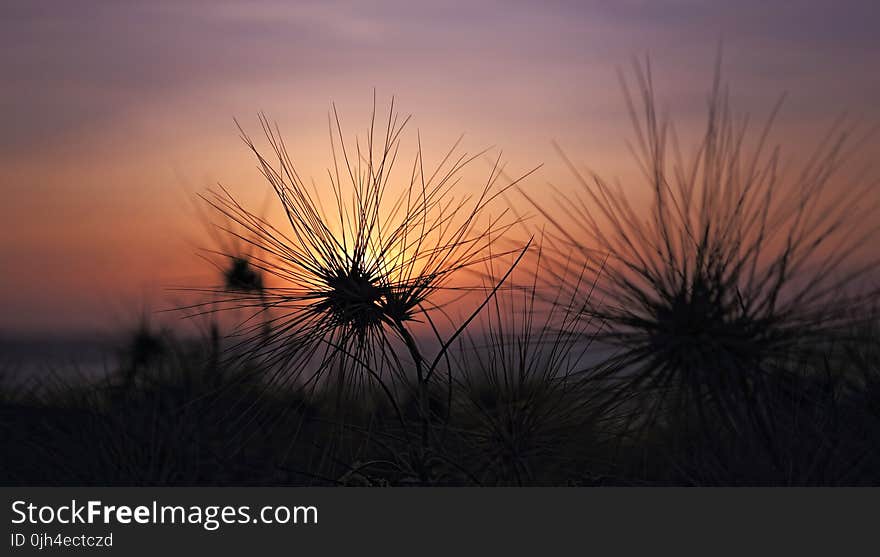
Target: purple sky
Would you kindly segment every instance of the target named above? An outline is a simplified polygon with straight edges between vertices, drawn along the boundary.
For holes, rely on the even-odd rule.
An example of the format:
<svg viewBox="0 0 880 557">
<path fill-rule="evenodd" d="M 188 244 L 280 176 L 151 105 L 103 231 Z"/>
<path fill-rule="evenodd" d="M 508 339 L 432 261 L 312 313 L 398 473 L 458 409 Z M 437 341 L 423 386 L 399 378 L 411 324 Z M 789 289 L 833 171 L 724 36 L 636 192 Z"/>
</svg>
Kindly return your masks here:
<svg viewBox="0 0 880 557">
<path fill-rule="evenodd" d="M 232 117 L 255 130 L 257 111 L 264 110 L 279 123 L 311 175 L 319 176 L 327 162 L 326 109 L 333 99 L 357 130 L 368 113 L 373 87 L 381 99 L 396 94 L 402 111 L 415 114 L 414 124 L 438 151 L 463 132 L 469 149 L 497 144 L 516 170 L 547 163 L 534 188 L 550 180 L 565 187 L 566 175 L 550 144 L 555 138 L 578 159 L 611 173 L 625 172 L 628 125 L 615 72 L 636 56 L 651 53 L 662 103 L 682 122 L 696 121 L 701 114 L 719 40 L 723 37 L 725 73 L 738 108 L 763 116 L 782 92 L 790 92 L 777 132 L 796 147 L 820 140 L 824 128 L 843 110 L 873 125 L 880 122 L 880 10 L 872 0 L 781 1 L 612 0 L 553 2 L 296 2 L 28 1 L 5 3 L 0 20 L 0 103 L 5 131 L 0 138 L 0 180 L 6 201 L 0 209 L 4 232 L 0 240 L 0 331 L 62 331 L 103 325 L 149 299 L 151 304 L 163 287 L 193 280 L 205 269 L 194 254 L 199 239 L 187 206 L 189 195 L 220 180 L 245 198 L 258 199 L 259 176 L 237 137 Z"/>
</svg>

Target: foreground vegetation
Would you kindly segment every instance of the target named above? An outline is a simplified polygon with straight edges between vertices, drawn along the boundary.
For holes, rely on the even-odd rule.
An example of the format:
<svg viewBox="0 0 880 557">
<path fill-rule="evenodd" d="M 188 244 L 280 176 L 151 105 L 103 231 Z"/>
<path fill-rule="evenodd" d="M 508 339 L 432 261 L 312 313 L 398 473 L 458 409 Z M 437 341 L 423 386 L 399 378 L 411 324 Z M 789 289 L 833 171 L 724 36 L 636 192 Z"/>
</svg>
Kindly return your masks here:
<svg viewBox="0 0 880 557">
<path fill-rule="evenodd" d="M 851 150 L 849 130 L 835 128 L 798 173 L 782 172 L 779 149 L 766 147 L 773 116 L 752 141 L 745 120 L 735 117 L 719 79 L 712 88 L 706 128 L 690 158 L 682 156 L 675 135 L 656 107 L 649 65 L 636 68 L 637 95 L 624 86 L 636 132 L 635 155 L 651 205 L 641 211 L 630 192 L 570 163 L 579 193 L 560 193 L 557 206 L 543 204 L 520 178 L 508 179 L 499 157 L 483 183 L 456 195 L 466 165 L 477 157 L 450 151 L 431 167 L 419 148 L 400 180 L 401 139 L 407 120 L 390 109 L 384 127 L 375 113 L 365 138 L 346 143 L 335 107 L 330 116 L 332 162 L 323 192 L 302 180 L 277 129 L 261 116 L 268 151 L 241 132 L 286 217 L 282 227 L 252 213 L 224 188 L 203 197 L 216 218 L 209 228 L 218 246 L 204 254 L 217 268 L 220 284 L 187 290 L 199 299 L 178 310 L 207 324 L 202 340 L 187 339 L 143 325 L 135 331 L 111 373 L 100 381 L 48 384 L 26 390 L 6 389 L 0 409 L 2 482 L 28 484 L 495 485 L 880 485 L 880 352 L 876 305 L 880 260 L 869 250 L 876 231 L 875 183 L 840 180 Z M 517 190 L 544 220 L 535 225 L 502 203 Z M 536 230 L 520 242 L 512 230 Z"/>
<path fill-rule="evenodd" d="M 142 330 L 115 372 L 103 380 L 77 384 L 46 384 L 26 391 L 7 388 L 0 406 L 0 480 L 4 484 L 43 485 L 786 485 L 880 485 L 880 371 L 877 350 L 839 346 L 839 358 L 779 382 L 761 398 L 773 426 L 741 425 L 736 429 L 685 414 L 657 420 L 635 431 L 628 426 L 626 405 L 607 403 L 620 397 L 613 383 L 591 389 L 542 376 L 557 359 L 548 351 L 522 356 L 512 343 L 506 362 L 499 358 L 464 358 L 473 366 L 455 382 L 450 405 L 446 393 L 435 393 L 430 402 L 438 423 L 426 480 L 411 465 L 410 446 L 392 409 L 377 395 L 349 403 L 341 416 L 332 393 L 312 394 L 267 388 L 262 369 L 221 364 L 209 341 L 183 341 L 157 331 L 147 343 Z M 414 426 L 420 421 L 417 400 L 404 400 L 404 419 Z"/>
</svg>

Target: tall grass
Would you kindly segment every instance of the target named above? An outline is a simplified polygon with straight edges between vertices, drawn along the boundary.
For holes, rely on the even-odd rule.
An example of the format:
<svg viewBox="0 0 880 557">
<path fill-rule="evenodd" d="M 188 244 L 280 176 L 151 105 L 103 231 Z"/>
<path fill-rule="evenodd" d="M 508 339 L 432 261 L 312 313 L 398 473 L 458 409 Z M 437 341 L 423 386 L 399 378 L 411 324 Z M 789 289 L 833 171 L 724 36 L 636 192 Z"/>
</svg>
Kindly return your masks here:
<svg viewBox="0 0 880 557">
<path fill-rule="evenodd" d="M 872 183 L 844 181 L 857 140 L 842 123 L 831 130 L 801 169 L 784 168 L 781 150 L 769 143 L 778 106 L 756 134 L 733 110 L 719 72 L 709 95 L 706 123 L 696 148 L 684 157 L 672 124 L 658 111 L 650 65 L 636 66 L 635 89 L 623 79 L 624 94 L 635 128 L 634 154 L 650 204 L 643 208 L 635 189 L 571 167 L 579 193 L 558 195 L 556 204 L 543 204 L 519 179 L 507 180 L 499 157 L 485 179 L 461 196 L 466 167 L 484 154 L 459 153 L 457 143 L 431 166 L 416 135 L 414 156 L 403 164 L 406 117 L 374 111 L 365 137 L 347 141 L 335 106 L 328 116 L 332 160 L 322 187 L 302 178 L 277 128 L 260 116 L 266 147 L 241 132 L 284 218 L 278 224 L 242 204 L 224 187 L 202 197 L 212 216 L 210 261 L 216 266 L 216 285 L 196 289 L 204 300 L 180 309 L 201 323 L 201 337 L 193 340 L 153 327 L 146 319 L 131 331 L 107 380 L 0 389 L 0 482 L 29 484 L 494 485 L 847 485 L 880 483 L 880 376 L 876 306 L 878 266 Z M 541 241 L 516 243 L 509 232 L 523 221 L 500 202 L 513 187 L 518 189 L 546 220 Z M 456 316 L 448 299 L 467 309 Z"/>
<path fill-rule="evenodd" d="M 393 100 L 383 123 L 377 123 L 375 102 L 366 138 L 347 144 L 335 106 L 329 117 L 332 162 L 323 191 L 307 184 L 298 171 L 279 132 L 264 115 L 259 118 L 268 146 L 268 155 L 242 130 L 242 137 L 285 213 L 284 226 L 272 224 L 241 205 L 224 188 L 204 198 L 229 226 L 221 224 L 225 232 L 251 245 L 254 252 L 247 261 L 229 253 L 232 269 L 226 273 L 224 287 L 217 290 L 219 309 L 252 310 L 253 314 L 236 332 L 243 338 L 234 348 L 272 372 L 271 385 L 291 384 L 305 390 L 330 385 L 336 390 L 338 411 L 363 392 L 377 387 L 397 413 L 406 438 L 419 438 L 416 461 L 423 462 L 431 437 L 428 391 L 444 352 L 463 330 L 463 324 L 443 339 L 433 314 L 438 309 L 437 295 L 460 271 L 500 255 L 489 251 L 490 244 L 516 224 L 503 208 L 491 217 L 488 209 L 519 180 L 501 184 L 501 160 L 497 160 L 484 183 L 457 197 L 455 188 L 464 167 L 480 155 L 458 154 L 456 143 L 434 167 L 427 167 L 420 147 L 400 178 L 396 174 L 401 136 L 410 118 L 395 113 Z M 412 432 L 400 406 L 399 390 L 410 388 L 409 372 L 415 371 L 415 393 L 419 403 L 419 431 Z M 419 320 L 427 321 L 437 338 L 440 353 L 428 360 L 410 325 Z M 237 283 L 255 284 L 256 271 L 271 278 L 257 288 L 229 288 L 231 272 Z M 329 210 L 323 206 L 322 194 L 330 194 Z M 500 273 L 496 288 L 504 281 L 508 273 Z"/>
<path fill-rule="evenodd" d="M 746 117 L 735 114 L 718 70 L 708 98 L 704 130 L 697 146 L 684 157 L 673 124 L 659 111 L 649 62 L 635 67 L 635 88 L 622 76 L 623 90 L 635 131 L 633 154 L 644 181 L 640 185 L 613 183 L 595 173 L 584 173 L 563 154 L 579 186 L 577 194 L 559 194 L 556 205 L 544 205 L 522 187 L 523 193 L 551 224 L 559 258 L 578 252 L 596 284 L 595 295 L 583 294 L 588 315 L 603 325 L 598 338 L 617 349 L 598 376 L 616 382 L 619 393 L 639 393 L 641 408 L 635 429 L 661 421 L 676 421 L 676 427 L 725 427 L 737 432 L 749 426 L 771 444 L 775 402 L 781 388 L 799 383 L 792 375 L 822 361 L 823 350 L 869 317 L 864 310 L 878 293 L 868 280 L 877 276 L 879 258 L 869 247 L 877 238 L 872 181 L 854 183 L 842 174 L 858 141 L 849 128 L 840 123 L 818 137 L 818 147 L 804 165 L 795 171 L 783 165 L 780 147 L 768 144 L 778 105 L 761 128 L 753 134 Z M 651 200 L 648 209 L 638 208 L 638 185 Z M 583 291 L 579 284 L 565 283 L 572 292 Z M 696 418 L 683 424 L 685 415 Z"/>
<path fill-rule="evenodd" d="M 482 484 L 525 485 L 546 484 L 563 475 L 575 481 L 594 477 L 598 468 L 605 468 L 606 462 L 595 462 L 611 442 L 605 434 L 613 419 L 619 417 L 608 404 L 608 392 L 584 373 L 591 363 L 594 322 L 582 309 L 583 300 L 569 298 L 563 290 L 548 299 L 543 298 L 539 277 L 543 271 L 541 247 L 536 249 L 531 268 L 518 272 L 520 282 L 496 293 L 478 325 L 463 336 L 454 355 L 455 389 L 450 395 L 458 460 L 467 463 L 472 475 Z M 583 270 L 575 267 L 564 274 L 586 291 L 594 285 L 584 282 Z"/>
</svg>

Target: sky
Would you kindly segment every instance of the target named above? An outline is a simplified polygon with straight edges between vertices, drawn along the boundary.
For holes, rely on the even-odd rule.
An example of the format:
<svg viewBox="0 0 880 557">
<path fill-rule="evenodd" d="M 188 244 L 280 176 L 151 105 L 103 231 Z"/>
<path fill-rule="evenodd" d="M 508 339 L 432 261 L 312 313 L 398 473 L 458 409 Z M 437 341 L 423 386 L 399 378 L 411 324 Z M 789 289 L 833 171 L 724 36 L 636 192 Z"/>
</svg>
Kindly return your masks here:
<svg viewBox="0 0 880 557">
<path fill-rule="evenodd" d="M 681 123 L 699 125 L 719 46 L 723 42 L 723 67 L 736 107 L 761 119 L 784 91 L 789 93 L 775 132 L 795 151 L 822 139 L 824 131 L 843 111 L 867 126 L 880 123 L 880 12 L 871 0 L 726 1 L 670 0 L 447 2 L 98 1 L 46 2 L 4 2 L 0 24 L 0 113 L 5 132 L 0 135 L 0 223 L 0 333 L 62 333 L 110 327 L 132 320 L 144 308 L 157 309 L 174 303 L 173 287 L 208 282 L 211 270 L 196 254 L 207 241 L 193 207 L 193 195 L 220 182 L 247 204 L 260 204 L 267 190 L 239 136 L 233 118 L 252 134 L 259 131 L 257 115 L 262 110 L 278 125 L 305 175 L 321 178 L 328 163 L 327 109 L 335 101 L 347 129 L 361 130 L 369 114 L 374 89 L 381 104 L 393 95 L 401 112 L 411 113 L 426 152 L 438 156 L 462 133 L 466 150 L 500 149 L 512 174 L 545 165 L 523 185 L 541 199 L 549 181 L 564 189 L 572 182 L 552 145 L 555 140 L 576 160 L 609 175 L 625 175 L 631 168 L 625 144 L 630 130 L 617 76 L 635 57 L 650 56 L 661 104 Z M 878 154 L 877 142 L 866 146 L 866 161 Z"/>
</svg>

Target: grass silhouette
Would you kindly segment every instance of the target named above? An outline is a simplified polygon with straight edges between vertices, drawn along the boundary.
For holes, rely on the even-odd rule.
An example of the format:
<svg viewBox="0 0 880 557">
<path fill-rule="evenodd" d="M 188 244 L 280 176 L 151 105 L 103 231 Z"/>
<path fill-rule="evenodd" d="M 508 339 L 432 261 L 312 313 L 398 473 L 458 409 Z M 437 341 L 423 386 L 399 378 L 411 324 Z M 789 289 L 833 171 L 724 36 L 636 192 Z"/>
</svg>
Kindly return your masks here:
<svg viewBox="0 0 880 557">
<path fill-rule="evenodd" d="M 277 128 L 260 116 L 267 149 L 241 133 L 285 218 L 280 225 L 242 205 L 224 187 L 205 195 L 216 249 L 206 252 L 216 269 L 216 286 L 190 289 L 202 299 L 178 309 L 203 326 L 200 338 L 157 329 L 145 320 L 131 330 L 106 378 L 48 380 L 26 388 L 0 383 L 0 484 L 248 485 L 880 485 L 880 376 L 875 255 L 868 253 L 876 208 L 868 202 L 874 183 L 838 186 L 856 141 L 844 125 L 837 126 L 798 173 L 784 170 L 779 149 L 768 147 L 773 116 L 755 136 L 732 109 L 718 73 L 709 97 L 706 128 L 689 159 L 682 156 L 673 126 L 658 111 L 649 64 L 637 68 L 635 94 L 624 79 L 624 91 L 636 131 L 634 152 L 651 202 L 642 210 L 629 190 L 571 166 L 580 194 L 559 196 L 557 205 L 542 204 L 519 179 L 505 180 L 500 157 L 471 195 L 456 195 L 464 168 L 481 155 L 458 154 L 458 143 L 433 166 L 426 164 L 418 137 L 415 156 L 402 168 L 402 139 L 409 119 L 374 109 L 365 138 L 346 142 L 335 106 L 328 115 L 332 158 L 323 190 L 302 180 Z M 516 187 L 543 218 L 541 241 L 513 243 L 511 231 L 524 222 L 501 201 Z M 472 302 L 460 317 L 450 310 L 449 296 Z"/>
<path fill-rule="evenodd" d="M 419 443 L 411 458 L 422 463 L 430 444 L 431 428 L 427 392 L 443 353 L 462 328 L 443 340 L 431 314 L 436 308 L 435 293 L 446 286 L 453 274 L 500 255 L 487 249 L 515 223 L 503 208 L 498 215 L 484 219 L 487 209 L 517 181 L 499 186 L 501 164 L 497 160 L 486 181 L 476 192 L 458 199 L 453 194 L 463 168 L 479 155 L 456 154 L 456 144 L 433 169 L 427 169 L 419 147 L 400 188 L 394 189 L 393 179 L 400 148 L 400 138 L 410 117 L 398 117 L 392 100 L 384 126 L 378 125 L 374 99 L 372 119 L 363 144 L 346 145 L 337 111 L 334 106 L 329 119 L 333 158 L 328 177 L 333 206 L 328 212 L 322 204 L 321 191 L 303 182 L 277 130 L 261 115 L 261 125 L 271 153 L 265 156 L 248 135 L 241 135 L 285 212 L 285 231 L 244 208 L 224 189 L 204 198 L 226 221 L 225 232 L 251 245 L 254 253 L 247 259 L 227 253 L 231 267 L 225 271 L 221 299 L 208 302 L 210 309 L 250 309 L 263 317 L 256 326 L 246 321 L 240 331 L 242 339 L 234 348 L 241 354 L 275 371 L 270 384 L 290 384 L 307 391 L 328 382 L 336 389 L 338 412 L 366 388 L 379 387 L 397 414 L 405 437 L 418 436 Z M 399 403 L 399 387 L 410 387 L 409 374 L 413 369 L 420 413 L 418 433 L 412 433 Z M 427 320 L 438 337 L 441 353 L 428 362 L 408 324 L 420 319 Z M 406 368 L 394 343 L 402 343 L 412 368 Z M 259 273 L 272 277 L 277 285 L 256 281 Z M 418 464 L 420 478 L 425 481 L 424 466 Z"/>
<path fill-rule="evenodd" d="M 837 174 L 848 163 L 851 130 L 835 126 L 798 173 L 782 168 L 780 150 L 766 146 L 777 107 L 754 139 L 743 119 L 732 110 L 718 70 L 709 99 L 704 135 L 688 160 L 682 156 L 673 125 L 658 112 L 649 62 L 635 67 L 636 94 L 623 77 L 621 81 L 637 137 L 633 151 L 651 201 L 648 210 L 638 210 L 632 200 L 633 192 L 596 175 L 582 173 L 566 158 L 581 188 L 577 197 L 560 195 L 557 206 L 543 206 L 522 190 L 552 225 L 558 259 L 565 260 L 572 251 L 580 255 L 596 288 L 586 304 L 586 313 L 603 326 L 597 338 L 617 349 L 598 375 L 618 383 L 621 395 L 640 393 L 641 408 L 633 430 L 664 420 L 676 420 L 676 428 L 725 427 L 738 434 L 746 428 L 772 443 L 770 429 L 776 426 L 775 399 L 798 396 L 795 391 L 784 396 L 777 391 L 801 383 L 792 375 L 822 363 L 823 349 L 871 318 L 865 310 L 876 299 L 877 289 L 864 281 L 877 275 L 879 260 L 864 249 L 876 235 L 870 219 L 877 209 L 868 202 L 873 183 L 840 185 Z M 578 292 L 580 284 L 565 284 L 565 288 Z M 684 416 L 694 417 L 689 426 L 681 421 Z"/>
</svg>

